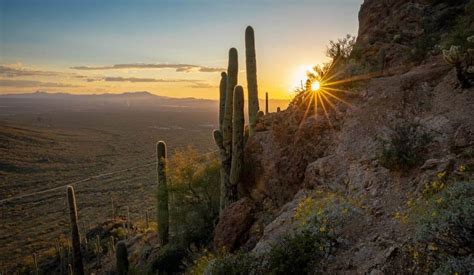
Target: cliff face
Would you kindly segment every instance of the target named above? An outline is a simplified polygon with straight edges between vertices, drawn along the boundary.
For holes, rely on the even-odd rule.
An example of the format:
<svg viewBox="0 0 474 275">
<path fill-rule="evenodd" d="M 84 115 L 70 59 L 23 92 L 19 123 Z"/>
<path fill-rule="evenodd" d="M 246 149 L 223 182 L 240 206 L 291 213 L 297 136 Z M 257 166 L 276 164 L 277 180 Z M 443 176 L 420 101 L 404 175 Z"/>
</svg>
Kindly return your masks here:
<svg viewBox="0 0 474 275">
<path fill-rule="evenodd" d="M 327 95 L 324 108 L 305 103 L 302 95 L 298 96 L 287 110 L 267 115 L 259 122 L 257 133 L 248 140 L 245 151 L 245 178 L 240 187 L 241 194 L 255 202 L 255 211 L 248 211 L 249 217 L 239 217 L 245 221 L 253 220 L 253 226 L 245 223 L 246 231 L 232 237 L 233 243 L 244 243 L 240 247 L 258 254 L 267 251 L 270 246 L 299 227 L 295 216 L 303 201 L 308 198 L 319 200 L 315 194 L 330 193 L 339 195 L 338 204 L 341 200 L 356 202 L 360 217 L 348 221 L 339 232 L 344 244 L 323 264 L 325 272 L 386 273 L 413 270 L 409 263 L 403 264 L 408 241 L 412 239 L 412 234 L 407 226 L 393 218 L 407 209 L 407 200 L 422 193 L 426 184 L 440 173 L 454 174 L 459 166 L 474 166 L 474 160 L 471 153 L 474 149 L 474 102 L 472 98 L 473 89 L 461 89 L 457 83 L 455 70 L 444 62 L 439 54 L 423 59 L 422 64 L 405 67 L 402 73 L 395 73 L 342 87 L 343 91 L 332 91 Z M 390 1 L 366 0 L 359 13 L 360 27 L 355 51 L 362 51 L 362 63 L 375 63 L 382 48 L 386 48 L 388 67 L 405 66 L 409 59 L 407 53 L 427 31 L 423 22 L 424 17 L 463 9 L 467 1 L 454 1 L 452 5 L 437 1 Z M 408 168 L 393 167 L 386 161 L 386 144 L 393 141 L 394 137 L 407 134 L 401 130 L 406 126 L 413 128 L 422 145 L 413 164 Z M 227 221 L 233 227 L 238 224 L 239 214 L 228 212 L 221 220 L 216 233 L 217 239 L 222 240 L 225 235 L 236 230 L 225 230 Z M 422 137 L 430 137 L 421 142 Z"/>
</svg>

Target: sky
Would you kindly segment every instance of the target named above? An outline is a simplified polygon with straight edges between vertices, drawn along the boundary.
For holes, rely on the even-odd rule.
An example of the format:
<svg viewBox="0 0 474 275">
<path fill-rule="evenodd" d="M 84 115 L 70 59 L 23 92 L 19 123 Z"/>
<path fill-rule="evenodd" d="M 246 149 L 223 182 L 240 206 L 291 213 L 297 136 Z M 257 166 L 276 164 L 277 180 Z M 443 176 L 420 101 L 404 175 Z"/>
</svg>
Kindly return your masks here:
<svg viewBox="0 0 474 275">
<path fill-rule="evenodd" d="M 228 49 L 235 46 L 239 53 L 239 83 L 246 88 L 244 34 L 246 26 L 251 25 L 255 32 L 259 96 L 263 99 L 265 91 L 273 99 L 290 99 L 294 89 L 303 78 L 306 68 L 327 61 L 325 50 L 329 40 L 334 40 L 348 34 L 357 35 L 358 25 L 357 14 L 363 0 L 157 0 L 138 0 L 134 1 L 114 0 L 0 0 L 0 94 L 33 92 L 37 91 L 64 92 L 79 94 L 106 93 L 118 93 L 136 91 L 148 91 L 154 94 L 173 97 L 189 97 L 217 99 L 221 71 L 226 70 Z"/>
</svg>

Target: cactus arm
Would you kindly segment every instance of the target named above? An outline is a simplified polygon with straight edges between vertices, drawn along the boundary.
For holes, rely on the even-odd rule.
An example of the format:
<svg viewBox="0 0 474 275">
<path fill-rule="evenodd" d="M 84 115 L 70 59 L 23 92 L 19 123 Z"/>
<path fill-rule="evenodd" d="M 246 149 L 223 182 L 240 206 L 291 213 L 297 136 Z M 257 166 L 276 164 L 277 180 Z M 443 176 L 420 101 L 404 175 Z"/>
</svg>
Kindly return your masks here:
<svg viewBox="0 0 474 275">
<path fill-rule="evenodd" d="M 213 133 L 213 137 L 216 144 L 219 148 L 219 149 L 223 149 L 223 139 L 222 134 L 220 130 L 214 130 Z"/>
<path fill-rule="evenodd" d="M 225 113 L 226 97 L 227 77 L 227 73 L 222 71 L 221 75 L 221 79 L 219 87 L 220 94 L 219 103 L 219 129 L 222 131 Z"/>
</svg>

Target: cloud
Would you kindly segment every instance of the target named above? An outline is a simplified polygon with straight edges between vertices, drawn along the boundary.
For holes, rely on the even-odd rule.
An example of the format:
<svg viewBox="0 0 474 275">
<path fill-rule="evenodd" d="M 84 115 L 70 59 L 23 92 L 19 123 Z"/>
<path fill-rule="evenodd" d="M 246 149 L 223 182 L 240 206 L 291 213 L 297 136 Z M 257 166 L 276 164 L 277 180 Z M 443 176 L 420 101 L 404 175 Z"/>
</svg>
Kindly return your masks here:
<svg viewBox="0 0 474 275">
<path fill-rule="evenodd" d="M 195 71 L 202 72 L 220 72 L 225 69 L 219 68 L 210 67 L 188 64 L 177 64 L 161 63 L 157 64 L 135 63 L 129 64 L 118 64 L 110 66 L 79 66 L 71 67 L 71 69 L 80 70 L 104 70 L 127 69 L 174 69 L 178 72 L 191 72 Z"/>
<path fill-rule="evenodd" d="M 0 64 L 0 76 L 7 77 L 19 77 L 40 76 L 53 76 L 66 75 L 66 73 L 57 72 L 49 71 L 37 70 L 29 68 L 23 67 L 22 65 L 14 64 Z"/>
<path fill-rule="evenodd" d="M 203 89 L 212 88 L 216 88 L 219 86 L 215 85 L 212 85 L 208 83 L 195 83 L 195 84 L 187 86 L 188 87 L 195 89 Z"/>
<path fill-rule="evenodd" d="M 112 82 L 130 82 L 135 83 L 139 82 L 158 83 L 200 83 L 204 80 L 186 79 L 161 79 L 147 78 L 125 77 L 100 77 L 96 78 L 91 78 L 87 79 L 87 82 L 101 81 Z"/>
<path fill-rule="evenodd" d="M 30 80 L 16 80 L 4 79 L 0 79 L 0 87 L 47 87 L 51 88 L 56 87 L 81 87 L 81 86 L 69 84 L 61 83 L 46 82 Z"/>
</svg>

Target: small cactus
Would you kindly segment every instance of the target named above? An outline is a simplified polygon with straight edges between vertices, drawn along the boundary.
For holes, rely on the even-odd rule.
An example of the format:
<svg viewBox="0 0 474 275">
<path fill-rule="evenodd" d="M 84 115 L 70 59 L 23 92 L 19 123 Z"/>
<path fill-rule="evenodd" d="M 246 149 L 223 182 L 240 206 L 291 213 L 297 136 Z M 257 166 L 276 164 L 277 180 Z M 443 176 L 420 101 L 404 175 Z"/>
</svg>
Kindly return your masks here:
<svg viewBox="0 0 474 275">
<path fill-rule="evenodd" d="M 281 110 L 280 107 L 277 107 L 277 112 L 278 114 Z"/>
<path fill-rule="evenodd" d="M 243 88 L 239 85 L 235 87 L 234 94 L 233 123 L 233 136 L 232 153 L 232 157 L 230 177 L 231 188 L 226 191 L 228 192 L 226 195 L 232 202 L 237 200 L 237 186 L 241 179 L 243 168 L 244 137 L 244 101 Z"/>
<path fill-rule="evenodd" d="M 74 274 L 80 275 L 84 275 L 84 270 L 82 258 L 80 239 L 78 224 L 78 219 L 76 202 L 74 188 L 71 186 L 67 186 L 67 195 L 69 207 L 70 216 L 71 230 L 71 234 L 73 253 L 73 262 Z"/>
<path fill-rule="evenodd" d="M 258 92 L 257 77 L 256 55 L 255 46 L 255 42 L 254 31 L 252 27 L 248 26 L 245 32 L 246 61 L 247 84 L 248 92 L 249 123 L 249 135 L 252 136 L 254 132 L 257 121 L 257 114 L 259 110 Z"/>
<path fill-rule="evenodd" d="M 264 93 L 266 94 L 265 101 L 265 114 L 269 114 L 269 104 L 268 100 L 269 102 L 268 96 L 268 92 Z"/>
<path fill-rule="evenodd" d="M 116 262 L 117 274 L 121 275 L 125 275 L 128 274 L 129 267 L 128 254 L 126 244 L 122 241 L 121 241 L 117 243 L 116 250 Z"/>
<path fill-rule="evenodd" d="M 453 65 L 461 64 L 463 60 L 463 57 L 461 53 L 461 47 L 459 46 L 454 46 L 454 45 L 448 50 L 443 50 L 443 56 L 445 61 L 450 64 Z"/>
<path fill-rule="evenodd" d="M 460 46 L 452 45 L 449 50 L 443 50 L 443 56 L 445 61 L 449 64 L 453 65 L 456 70 L 456 75 L 459 82 L 463 88 L 471 88 L 471 82 L 473 79 L 473 75 L 470 71 L 473 64 L 473 60 L 472 49 L 467 49 L 466 53 L 462 53 Z"/>
<path fill-rule="evenodd" d="M 164 141 L 159 141 L 156 146 L 157 164 L 157 174 L 158 184 L 157 199 L 158 197 L 157 215 L 158 237 L 160 245 L 163 246 L 168 243 L 169 233 L 169 221 L 168 198 L 167 180 L 166 171 L 166 157 L 167 159 L 166 145 Z"/>
</svg>

